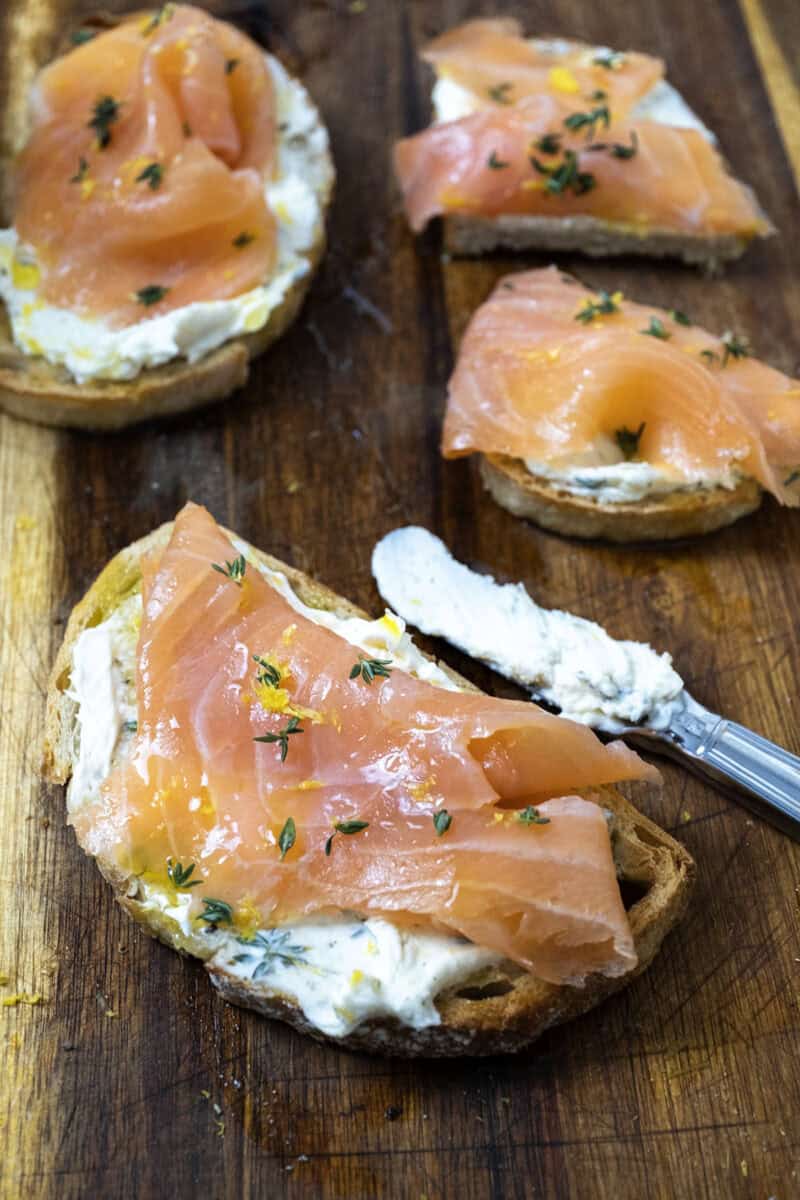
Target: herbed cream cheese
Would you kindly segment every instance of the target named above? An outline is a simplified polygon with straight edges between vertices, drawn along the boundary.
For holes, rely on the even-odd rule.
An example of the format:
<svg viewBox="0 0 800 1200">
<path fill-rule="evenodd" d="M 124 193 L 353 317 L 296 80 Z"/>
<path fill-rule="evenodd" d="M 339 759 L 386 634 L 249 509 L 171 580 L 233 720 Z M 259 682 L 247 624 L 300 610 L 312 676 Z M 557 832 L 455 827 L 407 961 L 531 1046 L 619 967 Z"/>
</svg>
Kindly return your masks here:
<svg viewBox="0 0 800 1200">
<path fill-rule="evenodd" d="M 721 488 L 734 490 L 743 477 L 741 473 L 733 470 L 687 478 L 644 461 L 622 461 L 586 466 L 548 464 L 526 458 L 525 465 L 529 473 L 549 481 L 562 491 L 601 504 L 619 504 L 632 503 L 682 492 L 705 491 Z"/>
<path fill-rule="evenodd" d="M 441 540 L 420 527 L 405 527 L 388 534 L 375 547 L 371 565 L 381 596 L 426 634 L 438 635 L 560 709 L 563 716 L 611 734 L 640 723 L 654 729 L 665 729 L 682 701 L 683 682 L 673 668 L 670 654 L 659 654 L 645 643 L 613 640 L 598 624 L 562 611 L 539 608 L 521 584 L 499 585 L 492 576 L 480 575 L 455 560 Z"/>
<path fill-rule="evenodd" d="M 191 916 L 192 894 L 165 890 L 143 879 L 137 883 L 140 902 L 179 933 L 183 948 L 245 981 L 266 996 L 281 996 L 297 1004 L 312 1025 L 329 1036 L 346 1036 L 366 1019 L 392 1018 L 415 1030 L 441 1023 L 434 999 L 445 988 L 454 987 L 500 961 L 498 955 L 453 936 L 402 929 L 379 917 L 362 920 L 355 915 L 305 921 L 257 931 L 246 939 L 220 926 L 210 928 Z M 136 713 L 134 666 L 141 611 L 141 594 L 130 597 L 102 623 L 82 632 L 73 649 L 70 694 L 78 709 L 73 775 L 67 790 L 70 812 L 97 795 L 100 786 L 134 734 Z M 389 612 L 379 619 L 344 618 L 303 604 L 283 574 L 266 568 L 242 542 L 235 545 L 297 612 L 335 632 L 362 651 L 391 659 L 392 665 L 446 689 L 459 690 L 447 674 L 420 653 L 405 630 L 405 621 Z"/>
<path fill-rule="evenodd" d="M 39 272 L 32 249 L 20 243 L 15 228 L 0 230 L 0 295 L 8 310 L 15 343 L 25 353 L 64 367 L 80 385 L 94 379 L 131 380 L 144 369 L 158 367 L 179 356 L 193 363 L 231 338 L 260 330 L 295 282 L 311 270 L 308 254 L 317 238 L 324 216 L 322 199 L 330 188 L 332 172 L 328 150 L 328 135 L 305 88 L 290 76 L 274 56 L 264 55 L 273 79 L 279 135 L 276 174 L 265 186 L 265 196 L 277 222 L 277 265 L 271 278 L 262 285 L 232 299 L 197 302 L 119 329 L 112 329 L 102 319 L 85 317 L 68 309 L 47 304 L 38 300 Z"/>
</svg>

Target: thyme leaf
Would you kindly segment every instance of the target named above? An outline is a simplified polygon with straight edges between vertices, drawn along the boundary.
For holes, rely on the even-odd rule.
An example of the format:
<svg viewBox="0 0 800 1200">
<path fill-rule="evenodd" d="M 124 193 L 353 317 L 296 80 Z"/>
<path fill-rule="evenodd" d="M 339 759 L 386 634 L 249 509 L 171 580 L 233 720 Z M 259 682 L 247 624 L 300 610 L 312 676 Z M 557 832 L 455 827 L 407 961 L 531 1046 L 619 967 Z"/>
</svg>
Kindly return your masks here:
<svg viewBox="0 0 800 1200">
<path fill-rule="evenodd" d="M 554 155 L 560 152 L 561 134 L 552 132 L 546 133 L 534 143 L 534 148 L 543 154 Z"/>
<path fill-rule="evenodd" d="M 541 815 L 538 809 L 533 806 L 529 805 L 517 814 L 517 821 L 528 826 L 535 824 L 546 824 L 550 823 L 550 818 Z"/>
<path fill-rule="evenodd" d="M 172 3 L 164 3 L 153 15 L 150 21 L 142 31 L 142 36 L 147 37 L 157 29 L 163 23 L 172 18 L 175 5 Z"/>
<path fill-rule="evenodd" d="M 488 90 L 488 95 L 491 100 L 499 104 L 508 105 L 513 103 L 509 94 L 513 87 L 513 83 L 509 81 L 492 86 Z"/>
<path fill-rule="evenodd" d="M 79 164 L 77 172 L 70 179 L 69 183 L 80 183 L 86 178 L 89 168 L 89 163 L 82 155 L 79 159 Z"/>
<path fill-rule="evenodd" d="M 492 151 L 487 161 L 487 165 L 489 168 L 497 170 L 506 168 L 510 166 L 510 162 L 499 159 L 495 150 Z"/>
<path fill-rule="evenodd" d="M 279 836 L 278 844 L 280 851 L 280 859 L 283 860 L 290 849 L 294 846 L 296 839 L 296 827 L 293 817 L 288 817 L 283 827 Z"/>
<path fill-rule="evenodd" d="M 285 727 L 276 733 L 270 732 L 254 738 L 255 742 L 271 744 L 275 743 L 280 745 L 280 762 L 285 762 L 288 752 L 288 738 L 295 734 L 301 734 L 305 732 L 300 724 L 300 719 L 296 716 L 291 716 Z"/>
<path fill-rule="evenodd" d="M 664 326 L 662 321 L 658 317 L 652 316 L 649 323 L 648 328 L 638 331 L 642 334 L 650 336 L 660 340 L 669 340 L 671 335 Z"/>
<path fill-rule="evenodd" d="M 217 563 L 211 563 L 213 569 L 230 579 L 240 587 L 246 572 L 246 560 L 244 555 L 239 555 L 232 561 L 226 561 L 224 566 Z"/>
<path fill-rule="evenodd" d="M 433 816 L 433 824 L 437 836 L 440 837 L 449 829 L 452 823 L 452 817 L 445 808 L 436 812 Z"/>
<path fill-rule="evenodd" d="M 228 75 L 232 74 L 233 72 L 239 64 L 240 60 L 237 58 L 232 58 L 225 61 L 225 74 Z"/>
<path fill-rule="evenodd" d="M 614 438 L 616 443 L 623 455 L 625 460 L 629 461 L 634 457 L 638 450 L 640 440 L 643 432 L 646 426 L 646 422 L 642 422 L 637 430 L 633 431 L 624 426 L 614 432 Z"/>
<path fill-rule="evenodd" d="M 73 46 L 80 46 L 94 39 L 97 33 L 93 30 L 85 28 L 81 28 L 73 31 L 70 35 L 70 41 Z"/>
<path fill-rule="evenodd" d="M 673 321 L 678 324 L 689 328 L 692 324 L 692 321 L 686 313 L 680 310 L 674 309 L 670 311 L 670 315 Z"/>
<path fill-rule="evenodd" d="M 618 70 L 624 63 L 626 59 L 626 55 L 622 52 L 602 51 L 595 55 L 592 60 L 593 64 L 601 66 L 609 70 Z"/>
<path fill-rule="evenodd" d="M 158 303 L 167 295 L 170 289 L 160 285 L 152 284 L 139 289 L 135 294 L 136 301 L 144 306 L 148 307 Z"/>
<path fill-rule="evenodd" d="M 99 148 L 104 149 L 108 146 L 111 140 L 111 127 L 119 118 L 119 103 L 109 94 L 98 99 L 94 106 L 91 118 L 87 124 L 89 128 L 93 129 L 96 135 Z"/>
<path fill-rule="evenodd" d="M 751 352 L 748 344 L 747 339 L 739 337 L 731 331 L 727 331 L 722 338 L 723 349 L 722 358 L 722 366 L 725 367 L 730 359 L 737 360 L 749 356 Z"/>
<path fill-rule="evenodd" d="M 783 482 L 783 487 L 790 487 L 800 479 L 800 466 L 791 471 L 790 473 Z"/>
<path fill-rule="evenodd" d="M 366 684 L 371 685 L 376 677 L 388 678 L 391 674 L 390 659 L 366 658 L 359 654 L 359 659 L 350 670 L 349 679 L 353 680 L 361 676 Z"/>
<path fill-rule="evenodd" d="M 159 163 L 154 161 L 146 166 L 136 178 L 134 182 L 147 182 L 151 190 L 157 190 L 161 185 L 163 178 L 163 166 Z"/>
<path fill-rule="evenodd" d="M 238 249 L 243 248 L 250 244 L 256 239 L 256 235 L 242 230 L 232 241 L 233 246 Z"/>
</svg>

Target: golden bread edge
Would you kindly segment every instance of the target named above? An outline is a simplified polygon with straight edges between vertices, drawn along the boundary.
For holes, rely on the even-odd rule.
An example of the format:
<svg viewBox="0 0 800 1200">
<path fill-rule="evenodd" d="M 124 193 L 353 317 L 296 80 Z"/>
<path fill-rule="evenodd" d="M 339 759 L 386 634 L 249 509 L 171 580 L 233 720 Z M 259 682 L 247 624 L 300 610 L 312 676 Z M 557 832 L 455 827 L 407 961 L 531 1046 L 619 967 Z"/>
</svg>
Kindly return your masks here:
<svg viewBox="0 0 800 1200">
<path fill-rule="evenodd" d="M 548 1028 L 583 1013 L 633 979 L 651 963 L 663 939 L 686 911 L 694 875 L 694 861 L 680 844 L 632 806 L 618 791 L 609 787 L 598 789 L 603 805 L 614 813 L 613 848 L 619 879 L 640 894 L 628 913 L 639 961 L 635 969 L 619 979 L 592 976 L 583 989 L 544 983 L 509 962 L 477 973 L 475 977 L 437 996 L 442 1024 L 415 1031 L 393 1020 L 370 1020 L 345 1037 L 327 1037 L 309 1023 L 300 1009 L 283 995 L 265 996 L 261 989 L 218 968 L 207 965 L 213 983 L 225 999 L 287 1023 L 313 1037 L 351 1049 L 406 1056 L 482 1055 L 515 1051 L 530 1043 Z M 167 544 L 173 525 L 166 524 L 123 550 L 107 565 L 72 612 L 48 682 L 43 769 L 49 781 L 65 785 L 71 774 L 76 705 L 68 694 L 73 647 L 82 631 L 105 620 L 125 598 L 141 586 L 141 557 Z M 120 904 L 148 933 L 184 953 L 181 935 L 137 900 L 137 881 L 109 863 L 98 860 L 98 867 L 110 883 Z M 260 562 L 285 574 L 303 603 L 345 616 L 368 616 L 363 611 L 302 572 L 254 548 L 249 548 Z M 443 664 L 439 664 L 467 690 L 478 690 Z"/>
<path fill-rule="evenodd" d="M 614 542 L 661 541 L 710 533 L 731 524 L 759 507 L 763 491 L 754 479 L 744 479 L 732 490 L 720 488 L 670 493 L 656 498 L 627 503 L 606 504 L 566 492 L 551 480 L 531 474 L 521 460 L 498 454 L 480 454 L 479 468 L 483 484 L 496 502 L 515 516 L 530 519 L 547 530 L 579 538 L 600 538 Z"/>
</svg>

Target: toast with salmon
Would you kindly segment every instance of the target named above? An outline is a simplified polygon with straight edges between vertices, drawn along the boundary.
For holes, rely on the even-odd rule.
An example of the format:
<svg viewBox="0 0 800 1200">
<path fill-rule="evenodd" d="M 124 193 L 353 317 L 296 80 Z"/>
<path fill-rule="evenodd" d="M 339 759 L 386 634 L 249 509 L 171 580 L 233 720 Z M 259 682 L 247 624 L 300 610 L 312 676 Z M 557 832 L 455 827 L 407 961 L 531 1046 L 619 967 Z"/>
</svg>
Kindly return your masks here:
<svg viewBox="0 0 800 1200">
<path fill-rule="evenodd" d="M 358 609 L 309 577 L 219 529 L 192 505 L 176 519 L 116 555 L 72 613 L 48 688 L 45 769 L 48 779 L 68 786 L 68 818 L 130 916 L 165 944 L 202 960 L 223 997 L 344 1047 L 394 1055 L 477 1055 L 520 1050 L 548 1028 L 588 1009 L 644 971 L 687 905 L 694 869 L 688 853 L 608 784 L 586 787 L 570 799 L 544 800 L 518 779 L 517 793 L 535 794 L 535 807 L 470 812 L 470 795 L 487 787 L 471 756 L 459 765 L 458 737 L 452 737 L 436 774 L 460 769 L 464 792 L 437 802 L 432 774 L 402 792 L 414 812 L 411 858 L 403 850 L 396 797 L 398 755 L 413 774 L 416 749 L 451 715 L 454 729 L 480 712 L 481 731 L 514 722 L 519 740 L 528 732 L 563 745 L 586 779 L 618 779 L 652 774 L 620 743 L 604 748 L 588 731 L 522 702 L 495 701 L 416 651 L 396 617 L 372 623 Z M 582 850 L 592 902 L 550 941 L 548 923 L 570 922 L 540 906 L 535 921 L 499 918 L 507 899 L 475 903 L 470 878 L 476 847 L 533 856 L 537 867 L 509 859 L 503 873 L 523 893 L 550 877 L 549 853 L 561 859 L 560 839 L 592 830 Z M 149 728 L 147 701 L 136 706 L 134 677 L 145 670 L 150 684 L 161 678 L 157 652 L 162 628 L 176 650 L 182 644 L 182 587 L 202 601 L 215 639 L 205 644 L 196 615 L 186 630 L 195 649 L 181 667 L 171 718 L 158 726 L 172 738 L 193 722 L 211 751 L 194 786 L 190 758 L 173 743 L 162 782 L 156 744 L 152 742 L 143 792 L 136 781 Z M 257 678 L 238 696 L 244 716 L 227 709 L 234 659 L 225 658 L 225 685 L 211 664 L 234 613 L 231 647 L 241 657 L 243 629 L 253 654 L 252 621 L 268 610 L 274 636 L 260 635 Z M 356 722 L 355 760 L 385 718 L 402 723 L 407 701 L 417 714 L 414 736 L 369 759 L 369 772 L 352 775 L 344 744 Z M 231 787 L 236 723 L 245 720 L 236 794 L 255 752 L 254 788 L 262 794 L 255 825 L 232 797 L 218 813 L 220 779 Z M 499 782 L 503 753 L 496 744 L 484 767 L 502 795 L 512 785 Z M 561 869 L 559 911 L 573 911 L 575 879 Z M 119 718 L 104 740 L 92 725 L 116 706 Z M 325 661 L 323 681 L 307 667 L 314 638 Z M 408 923 L 415 909 L 437 917 L 423 929 Z M 539 793 L 558 765 L 540 760 Z M 216 861 L 213 847 L 225 843 L 234 865 Z M 389 839 L 392 878 L 384 880 L 384 840 Z M 429 893 L 461 881 L 445 903 Z M 492 884 L 492 860 L 483 858 L 483 887 Z M 264 928 L 265 887 L 275 923 Z M 109 643 L 104 630 L 120 628 L 120 640 Z M 196 716 L 185 720 L 186 697 Z"/>
<path fill-rule="evenodd" d="M 435 216 L 443 219 L 445 248 L 454 254 L 475 255 L 495 250 L 577 251 L 593 256 L 628 254 L 675 258 L 709 267 L 740 256 L 752 239 L 775 232 L 749 188 L 730 175 L 709 131 L 664 77 L 664 63 L 644 53 L 615 51 L 561 38 L 525 38 L 515 19 L 474 19 L 435 38 L 421 53 L 437 75 L 432 97 L 434 123 L 396 144 L 395 165 L 410 226 L 417 233 Z"/>
<path fill-rule="evenodd" d="M 298 313 L 325 248 L 325 220 L 335 182 L 327 132 L 308 92 L 277 60 L 231 26 L 192 6 L 169 4 L 157 10 L 86 23 L 63 53 L 36 77 L 29 134 L 14 168 L 13 225 L 0 234 L 0 406 L 20 417 L 52 425 L 114 430 L 148 418 L 178 413 L 227 397 L 246 382 L 250 362 L 283 334 Z"/>
<path fill-rule="evenodd" d="M 505 276 L 472 318 L 462 340 L 450 385 L 441 447 L 446 458 L 478 453 L 482 480 L 496 501 L 511 512 L 565 535 L 625 542 L 668 539 L 712 532 L 757 509 L 765 491 L 787 507 L 800 505 L 800 382 L 755 359 L 745 336 L 728 332 L 717 338 L 680 310 L 667 310 L 629 300 L 619 292 L 593 291 L 553 266 Z"/>
</svg>

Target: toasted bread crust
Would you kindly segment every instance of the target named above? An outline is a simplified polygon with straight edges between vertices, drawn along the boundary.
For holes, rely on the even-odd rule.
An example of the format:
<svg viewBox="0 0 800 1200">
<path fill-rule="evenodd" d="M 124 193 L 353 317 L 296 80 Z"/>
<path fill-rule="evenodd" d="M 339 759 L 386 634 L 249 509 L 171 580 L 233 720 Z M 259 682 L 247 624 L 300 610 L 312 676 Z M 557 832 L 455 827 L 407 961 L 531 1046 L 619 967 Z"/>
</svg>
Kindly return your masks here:
<svg viewBox="0 0 800 1200">
<path fill-rule="evenodd" d="M 176 358 L 159 367 L 144 369 L 133 380 L 93 380 L 79 385 L 63 367 L 24 353 L 14 342 L 6 308 L 0 301 L 0 407 L 16 416 L 45 425 L 108 431 L 118 430 L 147 419 L 178 414 L 226 398 L 247 382 L 250 361 L 281 337 L 298 314 L 326 247 L 325 220 L 332 199 L 335 177 L 331 155 L 327 152 L 327 181 L 318 193 L 322 216 L 314 242 L 304 254 L 309 269 L 292 283 L 279 305 L 271 311 L 265 325 L 257 331 L 231 339 L 196 362 Z M 101 15 L 91 21 L 97 28 L 107 28 L 118 20 Z"/>
<path fill-rule="evenodd" d="M 759 507 L 763 492 L 754 479 L 744 479 L 733 489 L 718 488 L 673 493 L 630 503 L 603 503 L 561 490 L 553 481 L 530 473 L 522 461 L 507 455 L 479 455 L 479 469 L 485 486 L 497 503 L 516 516 L 526 518 L 553 532 L 580 538 L 597 538 L 616 542 L 661 541 L 709 533 L 732 523 Z"/>
<path fill-rule="evenodd" d="M 439 995 L 436 1001 L 442 1024 L 415 1031 L 391 1020 L 371 1020 L 343 1038 L 324 1037 L 307 1019 L 290 997 L 271 992 L 263 983 L 241 980 L 208 962 L 212 982 L 226 1000 L 285 1021 L 301 1031 L 348 1048 L 385 1054 L 417 1056 L 480 1055 L 519 1050 L 551 1026 L 583 1013 L 634 978 L 650 964 L 664 937 L 686 910 L 695 866 L 683 847 L 638 811 L 612 788 L 598 789 L 600 802 L 614 813 L 613 847 L 619 878 L 642 894 L 628 911 L 638 957 L 637 968 L 619 979 L 591 976 L 584 989 L 547 984 L 506 961 Z M 124 599 L 141 586 L 141 557 L 169 540 L 172 525 L 165 525 L 120 552 L 108 565 L 73 611 L 48 684 L 44 763 L 45 775 L 52 781 L 65 784 L 71 775 L 77 732 L 77 706 L 68 693 L 73 649 L 82 630 L 107 618 Z M 198 953 L 196 946 L 189 946 L 177 927 L 145 908 L 139 898 L 137 878 L 124 875 L 113 863 L 97 860 L 123 908 L 151 934 L 179 951 Z M 285 573 L 303 603 L 347 616 L 367 614 L 301 572 L 257 550 L 259 561 Z M 450 672 L 467 690 L 473 686 Z"/>
<path fill-rule="evenodd" d="M 591 257 L 619 256 L 627 254 L 658 258 L 677 258 L 688 264 L 702 266 L 712 272 L 722 263 L 736 259 L 744 253 L 753 238 L 735 234 L 701 235 L 654 228 L 643 231 L 631 226 L 586 216 L 546 217 L 523 214 L 511 214 L 488 217 L 464 214 L 449 214 L 443 218 L 445 248 L 454 255 L 475 256 L 499 249 L 517 251 L 541 250 L 558 252 L 577 251 Z"/>
</svg>

